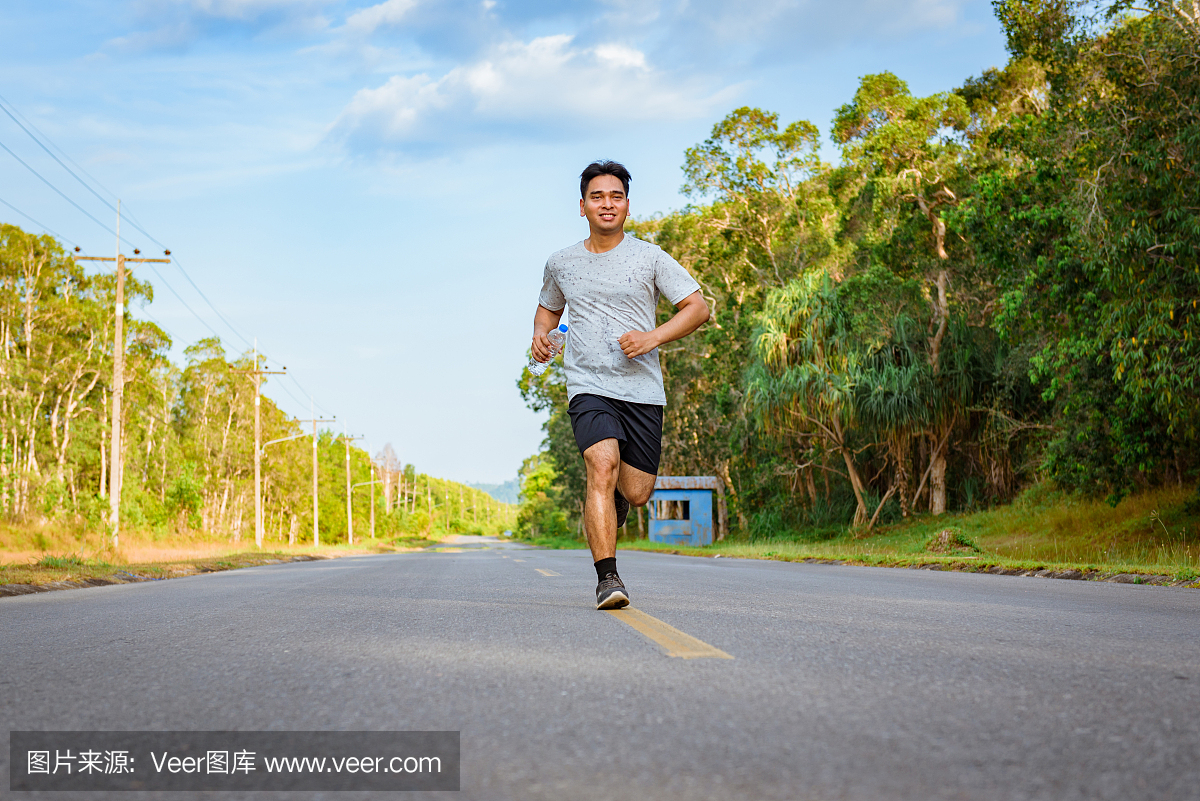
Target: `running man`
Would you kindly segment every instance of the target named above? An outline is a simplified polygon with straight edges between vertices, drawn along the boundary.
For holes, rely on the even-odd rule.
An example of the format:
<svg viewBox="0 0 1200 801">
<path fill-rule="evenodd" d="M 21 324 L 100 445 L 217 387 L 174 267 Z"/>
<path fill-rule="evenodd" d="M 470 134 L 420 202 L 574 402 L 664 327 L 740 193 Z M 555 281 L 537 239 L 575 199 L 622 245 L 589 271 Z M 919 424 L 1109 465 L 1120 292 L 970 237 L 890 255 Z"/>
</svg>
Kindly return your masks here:
<svg viewBox="0 0 1200 801">
<path fill-rule="evenodd" d="M 689 335 L 710 318 L 697 282 L 678 262 L 655 245 L 624 235 L 623 226 L 629 211 L 629 171 L 618 162 L 596 161 L 581 173 L 580 215 L 589 223 L 589 238 L 549 256 L 534 322 L 532 355 L 543 363 L 553 356 L 547 334 L 558 325 L 565 307 L 570 306 L 570 325 L 564 356 L 570 417 L 575 438 L 585 461 L 587 480 L 583 525 L 598 576 L 597 609 L 617 609 L 629 604 L 629 594 L 617 573 L 615 551 L 617 529 L 624 525 L 630 506 L 645 506 L 653 492 L 660 456 L 665 397 L 657 347 Z M 670 321 L 656 327 L 656 308 L 661 295 L 678 309 Z"/>
</svg>

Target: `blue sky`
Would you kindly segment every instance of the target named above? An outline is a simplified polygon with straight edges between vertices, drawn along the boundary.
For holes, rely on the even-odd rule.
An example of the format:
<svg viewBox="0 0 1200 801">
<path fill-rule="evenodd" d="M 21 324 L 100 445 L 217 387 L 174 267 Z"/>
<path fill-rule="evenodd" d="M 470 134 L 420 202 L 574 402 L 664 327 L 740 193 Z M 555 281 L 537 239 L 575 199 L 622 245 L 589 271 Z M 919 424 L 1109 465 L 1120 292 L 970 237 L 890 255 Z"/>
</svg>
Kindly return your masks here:
<svg viewBox="0 0 1200 801">
<path fill-rule="evenodd" d="M 159 322 L 173 336 L 176 352 L 215 330 L 233 353 L 252 341 L 295 378 L 268 383 L 266 390 L 287 412 L 307 418 L 307 393 L 377 450 L 386 442 L 421 471 L 466 481 L 503 482 L 539 447 L 541 418 L 525 409 L 516 390 L 546 255 L 587 235 L 577 207 L 579 170 L 593 158 L 618 158 L 632 170 L 632 211 L 640 216 L 680 208 L 683 151 L 704 139 L 715 122 L 739 105 L 756 105 L 827 129 L 834 109 L 851 98 L 861 75 L 890 69 L 922 94 L 945 90 L 1005 60 L 1002 33 L 986 0 L 804 0 L 547 2 L 392 0 L 380 3 L 329 0 L 5 0 L 0 15 L 0 95 L 128 208 L 147 232 L 170 247 L 220 318 L 173 265 L 145 275 L 156 284 L 156 300 L 138 313 Z M 111 255 L 115 239 L 0 150 L 0 198 L 93 255 Z M 2 114 L 0 140 L 91 214 L 111 226 L 113 215 Z M 129 248 L 157 249 L 127 224 Z M 38 228 L 0 204 L 0 220 Z"/>
</svg>

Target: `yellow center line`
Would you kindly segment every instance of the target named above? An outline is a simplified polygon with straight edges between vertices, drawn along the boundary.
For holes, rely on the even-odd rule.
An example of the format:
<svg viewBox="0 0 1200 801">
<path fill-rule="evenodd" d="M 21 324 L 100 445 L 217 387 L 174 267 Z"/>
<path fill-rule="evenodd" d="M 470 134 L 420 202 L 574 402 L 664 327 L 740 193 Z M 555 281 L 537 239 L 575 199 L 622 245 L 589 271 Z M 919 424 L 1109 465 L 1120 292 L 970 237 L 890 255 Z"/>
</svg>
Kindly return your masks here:
<svg viewBox="0 0 1200 801">
<path fill-rule="evenodd" d="M 625 623 L 661 647 L 667 656 L 687 659 L 702 658 L 735 659 L 731 655 L 681 631 L 652 616 L 631 607 L 617 610 L 606 610 L 609 614 Z"/>
<path fill-rule="evenodd" d="M 522 559 L 514 559 L 512 560 L 516 563 L 520 563 L 526 561 Z"/>
<path fill-rule="evenodd" d="M 539 568 L 535 568 L 536 572 L 538 572 L 544 576 L 551 577 L 558 576 L 562 575 L 553 571 Z"/>
</svg>

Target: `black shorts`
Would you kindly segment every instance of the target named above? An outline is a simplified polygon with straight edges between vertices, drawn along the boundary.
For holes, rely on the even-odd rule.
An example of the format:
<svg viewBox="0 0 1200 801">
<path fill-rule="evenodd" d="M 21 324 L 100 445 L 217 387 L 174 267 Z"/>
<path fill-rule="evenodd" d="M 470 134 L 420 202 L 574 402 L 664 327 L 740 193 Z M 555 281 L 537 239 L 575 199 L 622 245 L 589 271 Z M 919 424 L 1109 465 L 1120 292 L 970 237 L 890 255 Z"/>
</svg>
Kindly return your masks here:
<svg viewBox="0 0 1200 801">
<path fill-rule="evenodd" d="M 635 468 L 651 474 L 657 474 L 660 457 L 663 414 L 663 406 L 642 404 L 590 394 L 580 394 L 571 399 L 568 410 L 577 444 L 581 453 L 596 443 L 611 438 L 618 439 L 621 460 Z"/>
</svg>

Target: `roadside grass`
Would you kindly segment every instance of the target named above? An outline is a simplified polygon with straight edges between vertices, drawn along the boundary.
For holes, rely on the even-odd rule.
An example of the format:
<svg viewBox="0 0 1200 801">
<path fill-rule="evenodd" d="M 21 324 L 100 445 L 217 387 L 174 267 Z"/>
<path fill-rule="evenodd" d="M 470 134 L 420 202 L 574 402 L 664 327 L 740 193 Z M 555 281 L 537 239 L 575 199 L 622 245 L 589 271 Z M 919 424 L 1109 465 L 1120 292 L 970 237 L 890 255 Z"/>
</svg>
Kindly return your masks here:
<svg viewBox="0 0 1200 801">
<path fill-rule="evenodd" d="M 737 534 L 704 549 L 661 544 L 641 539 L 621 539 L 617 548 L 655 552 L 790 561 L 814 560 L 897 567 L 941 565 L 952 569 L 978 571 L 996 567 L 1020 570 L 1077 570 L 1086 575 L 1136 574 L 1169 576 L 1179 581 L 1193 581 L 1200 576 L 1200 514 L 1187 512 L 1187 502 L 1195 496 L 1192 490 L 1176 488 L 1159 489 L 1126 498 L 1114 508 L 1102 501 L 1076 497 L 1039 484 L 1022 494 L 1013 503 L 983 511 L 938 516 L 919 515 L 902 522 L 877 528 L 869 534 L 847 528 L 781 532 L 753 538 Z M 586 544 L 575 538 L 539 538 L 525 541 L 546 548 L 583 548 Z"/>
<path fill-rule="evenodd" d="M 100 579 L 117 582 L 172 578 L 280 562 L 291 559 L 295 554 L 273 551 L 225 553 L 219 557 L 157 562 L 128 562 L 112 563 L 100 558 L 88 558 L 76 555 L 62 556 L 46 556 L 36 562 L 0 564 L 0 584 L 43 584 L 62 581 L 85 581 L 91 579 Z"/>
<path fill-rule="evenodd" d="M 44 584 L 53 582 L 98 579 L 120 581 L 167 578 L 294 560 L 298 557 L 327 558 L 350 555 L 414 551 L 437 544 L 446 534 L 433 532 L 426 536 L 404 535 L 355 542 L 353 546 L 343 543 L 314 546 L 310 543 L 290 546 L 285 542 L 268 539 L 261 550 L 254 547 L 252 533 L 249 541 L 233 542 L 226 536 L 195 532 L 164 538 L 160 532 L 132 530 L 121 534 L 119 549 L 113 550 L 107 538 L 52 525 L 16 526 L 0 525 L 0 584 Z"/>
</svg>

